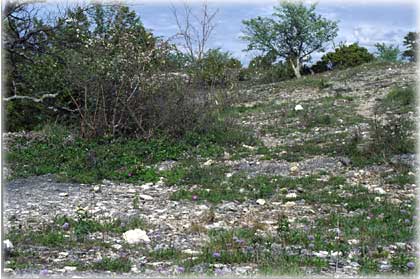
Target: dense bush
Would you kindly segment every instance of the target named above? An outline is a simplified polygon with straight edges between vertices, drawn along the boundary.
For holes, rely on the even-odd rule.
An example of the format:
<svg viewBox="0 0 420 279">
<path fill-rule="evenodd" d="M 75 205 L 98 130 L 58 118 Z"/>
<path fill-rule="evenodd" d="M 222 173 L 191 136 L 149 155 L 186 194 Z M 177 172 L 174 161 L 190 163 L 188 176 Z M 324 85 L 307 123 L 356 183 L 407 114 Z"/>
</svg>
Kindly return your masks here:
<svg viewBox="0 0 420 279">
<path fill-rule="evenodd" d="M 227 86 L 233 83 L 238 81 L 239 77 L 239 72 L 242 66 L 240 61 L 232 57 L 232 55 L 228 52 L 224 52 L 217 48 L 218 49 L 210 49 L 204 54 L 203 58 L 195 62 L 190 69 L 192 71 L 191 75 L 193 75 L 197 83 L 209 86 Z"/>
<path fill-rule="evenodd" d="M 206 122 L 205 118 L 212 114 L 212 97 L 188 85 L 182 75 L 173 75 L 173 73 L 188 66 L 189 61 L 170 44 L 155 37 L 145 29 L 136 14 L 124 5 L 106 5 L 94 4 L 83 8 L 79 7 L 69 10 L 65 16 L 56 18 L 48 27 L 39 24 L 38 28 L 49 28 L 55 31 L 50 33 L 43 33 L 42 38 L 48 43 L 34 42 L 43 47 L 33 51 L 23 51 L 31 60 L 17 59 L 16 55 L 6 60 L 9 66 L 8 97 L 15 94 L 38 98 L 35 103 L 28 99 L 12 99 L 7 105 L 7 117 L 11 119 L 12 129 L 30 128 L 36 124 L 57 119 L 79 126 L 81 134 L 86 137 L 107 136 L 132 136 L 149 138 L 157 133 L 163 133 L 178 137 Z M 203 60 L 202 77 L 206 82 L 225 82 L 227 78 L 225 69 L 238 67 L 237 63 L 227 54 L 212 50 Z M 32 112 L 45 118 L 36 121 L 30 117 Z M 45 112 L 51 110 L 52 117 Z M 29 21 L 37 22 L 35 17 Z M 44 98 L 46 93 L 50 98 Z M 23 102 L 28 107 L 22 107 Z"/>
<path fill-rule="evenodd" d="M 281 61 L 277 61 L 273 55 L 268 54 L 264 56 L 257 56 L 253 58 L 250 62 L 248 67 L 244 73 L 244 79 L 255 82 L 268 83 L 281 81 L 290 79 L 294 76 L 293 71 L 290 65 L 286 62 Z"/>
<path fill-rule="evenodd" d="M 334 52 L 330 52 L 322 56 L 320 61 L 319 61 L 311 67 L 314 72 L 322 72 L 326 71 L 330 69 L 342 69 L 355 66 L 360 65 L 364 63 L 370 62 L 374 60 L 374 56 L 364 47 L 360 47 L 357 43 L 354 43 L 350 45 L 340 45 Z"/>
<path fill-rule="evenodd" d="M 402 56 L 410 61 L 417 61 L 417 49 L 419 38 L 420 38 L 419 33 L 413 32 L 409 32 L 404 38 L 404 45 L 406 48 L 407 49 L 403 52 Z"/>
</svg>

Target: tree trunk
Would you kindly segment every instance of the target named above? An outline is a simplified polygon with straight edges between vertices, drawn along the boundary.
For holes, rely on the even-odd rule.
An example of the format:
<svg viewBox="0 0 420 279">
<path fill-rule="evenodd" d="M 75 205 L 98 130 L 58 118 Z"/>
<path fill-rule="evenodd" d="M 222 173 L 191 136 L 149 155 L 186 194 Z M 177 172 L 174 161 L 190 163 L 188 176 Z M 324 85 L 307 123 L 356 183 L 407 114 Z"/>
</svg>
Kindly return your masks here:
<svg viewBox="0 0 420 279">
<path fill-rule="evenodd" d="M 301 66 L 299 59 L 300 58 L 296 58 L 296 65 L 294 64 L 292 59 L 290 59 L 290 62 L 293 69 L 295 75 L 297 79 L 301 78 L 300 70 Z"/>
</svg>

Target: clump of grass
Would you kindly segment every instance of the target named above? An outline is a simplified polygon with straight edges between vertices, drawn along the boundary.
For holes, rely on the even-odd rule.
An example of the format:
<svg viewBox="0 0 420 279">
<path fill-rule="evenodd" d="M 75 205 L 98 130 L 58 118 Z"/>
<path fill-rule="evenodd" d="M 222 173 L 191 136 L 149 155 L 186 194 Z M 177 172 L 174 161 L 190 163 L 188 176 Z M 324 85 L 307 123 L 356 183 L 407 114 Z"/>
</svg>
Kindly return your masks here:
<svg viewBox="0 0 420 279">
<path fill-rule="evenodd" d="M 117 272 L 121 272 L 119 273 L 125 272 L 129 272 L 131 269 L 132 264 L 130 260 L 126 258 L 114 258 L 116 259 L 108 258 L 103 258 L 102 260 L 93 264 L 92 265 L 92 269 L 97 270 L 103 270 Z"/>
<path fill-rule="evenodd" d="M 409 86 L 405 87 L 395 87 L 382 99 L 377 108 L 378 111 L 384 111 L 389 110 L 400 113 L 405 113 L 409 111 L 415 111 L 416 96 L 416 92 L 414 86 Z"/>
</svg>

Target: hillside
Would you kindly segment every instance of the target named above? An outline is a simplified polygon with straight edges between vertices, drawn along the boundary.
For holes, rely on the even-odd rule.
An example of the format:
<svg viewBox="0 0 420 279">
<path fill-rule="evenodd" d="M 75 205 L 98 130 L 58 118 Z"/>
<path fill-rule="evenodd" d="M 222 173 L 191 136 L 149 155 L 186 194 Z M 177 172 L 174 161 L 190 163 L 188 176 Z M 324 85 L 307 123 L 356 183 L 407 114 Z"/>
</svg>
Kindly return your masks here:
<svg viewBox="0 0 420 279">
<path fill-rule="evenodd" d="M 7 164 L 9 179 L 5 186 L 4 223 L 6 228 L 5 237 L 15 246 L 6 260 L 6 271 L 13 274 L 45 273 L 87 276 L 88 272 L 139 274 L 151 276 L 177 274 L 242 275 L 259 274 L 282 275 L 308 274 L 312 275 L 413 274 L 416 259 L 415 228 L 415 101 L 414 89 L 417 67 L 413 64 L 381 64 L 362 64 L 362 66 L 273 84 L 247 85 L 232 93 L 236 103 L 223 114 L 232 120 L 232 129 L 221 133 L 213 138 L 195 138 L 195 147 L 157 142 L 145 146 L 137 142 L 100 144 L 80 141 L 65 133 L 55 137 L 42 132 L 4 134 L 8 151 Z M 137 232 L 140 240 L 137 244 L 127 244 L 122 233 L 133 229 L 142 229 L 147 235 Z M 90 169 L 83 165 L 89 148 L 95 148 L 99 161 Z"/>
</svg>

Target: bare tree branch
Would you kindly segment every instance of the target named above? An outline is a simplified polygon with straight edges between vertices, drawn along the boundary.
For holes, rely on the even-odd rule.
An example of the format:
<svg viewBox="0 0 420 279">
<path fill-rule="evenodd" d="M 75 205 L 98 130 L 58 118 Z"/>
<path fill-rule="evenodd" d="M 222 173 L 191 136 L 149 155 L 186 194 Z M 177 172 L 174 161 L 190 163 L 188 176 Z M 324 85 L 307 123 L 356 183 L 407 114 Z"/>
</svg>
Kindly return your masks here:
<svg viewBox="0 0 420 279">
<path fill-rule="evenodd" d="M 192 8 L 185 3 L 184 2 L 183 9 L 182 21 L 175 6 L 172 4 L 172 12 L 176 22 L 178 29 L 177 37 L 181 38 L 183 47 L 193 61 L 202 59 L 207 49 L 207 45 L 211 35 L 216 26 L 214 21 L 218 11 L 210 12 L 207 2 L 203 2 L 201 13 L 198 15 L 193 13 Z"/>
</svg>

